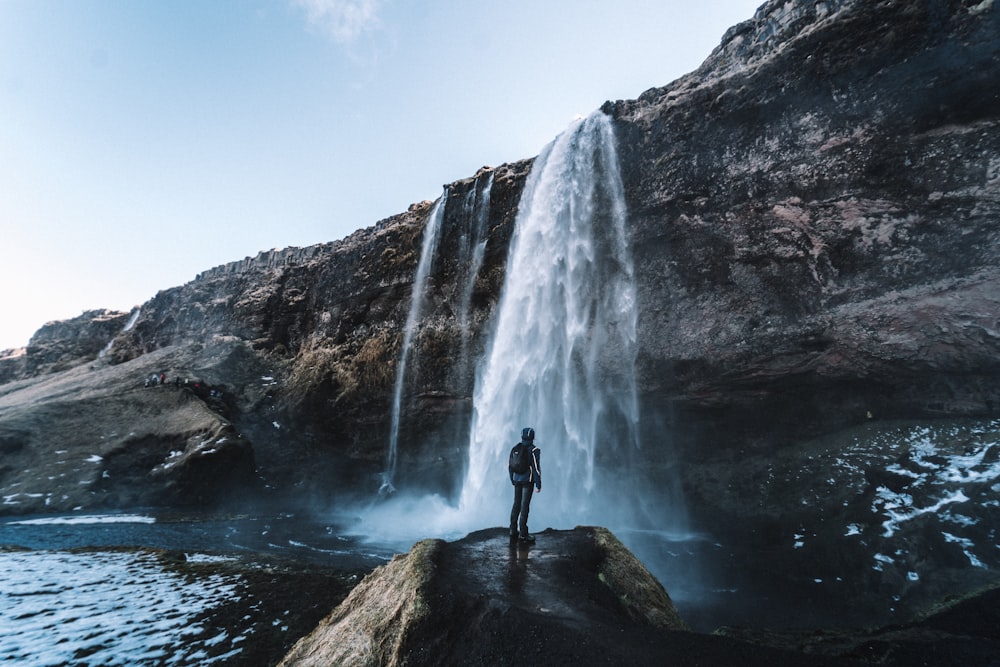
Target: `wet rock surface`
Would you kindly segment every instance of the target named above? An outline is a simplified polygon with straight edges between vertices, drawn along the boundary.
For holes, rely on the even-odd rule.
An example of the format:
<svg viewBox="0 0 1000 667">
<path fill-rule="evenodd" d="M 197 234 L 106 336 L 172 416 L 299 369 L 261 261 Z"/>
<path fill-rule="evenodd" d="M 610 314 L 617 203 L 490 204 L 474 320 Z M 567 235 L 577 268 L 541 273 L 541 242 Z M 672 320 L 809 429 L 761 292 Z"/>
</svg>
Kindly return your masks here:
<svg viewBox="0 0 1000 667">
<path fill-rule="evenodd" d="M 545 530 L 531 546 L 511 542 L 503 529 L 483 530 L 456 542 L 426 541 L 369 575 L 345 601 L 287 654 L 281 665 L 512 665 L 530 662 L 565 665 L 870 665 L 991 665 L 1000 645 L 1000 615 L 995 604 L 999 593 L 995 588 L 964 599 L 915 622 L 881 629 L 771 632 L 724 628 L 712 634 L 689 632 L 663 588 L 606 529 L 579 527 L 570 531 Z"/>
<path fill-rule="evenodd" d="M 759 648 L 724 637 L 708 637 L 688 632 L 662 587 L 606 529 L 581 527 L 570 531 L 546 531 L 537 535 L 536 544 L 511 543 L 506 530 L 494 529 L 477 532 L 457 542 L 426 541 L 369 575 L 334 612 L 287 654 L 282 665 L 413 665 L 456 664 L 509 665 L 537 662 L 568 665 L 645 664 L 724 664 L 740 655 L 746 664 L 794 664 L 795 656 L 779 649 Z"/>
<path fill-rule="evenodd" d="M 697 558 L 712 575 L 706 589 L 735 591 L 731 596 L 720 595 L 712 610 L 695 607 L 685 612 L 690 625 L 709 632 L 717 623 L 760 627 L 763 617 L 771 628 L 864 627 L 911 622 L 946 600 L 999 584 L 1000 552 L 995 546 L 1000 513 L 995 490 L 1000 482 L 1000 423 L 996 420 L 957 419 L 930 423 L 919 421 L 873 422 L 761 456 L 749 451 L 722 450 L 703 462 L 686 464 L 679 473 L 693 526 L 707 533 L 704 539 L 715 546 L 701 549 Z"/>
<path fill-rule="evenodd" d="M 782 649 L 802 652 L 810 656 L 825 656 L 845 660 L 844 664 L 909 666 L 916 665 L 932 665 L 944 667 L 978 666 L 991 667 L 996 664 L 996 656 L 1000 654 L 1000 590 L 994 587 L 948 603 L 915 622 L 865 630 L 761 631 L 721 628 L 716 634 Z"/>
</svg>

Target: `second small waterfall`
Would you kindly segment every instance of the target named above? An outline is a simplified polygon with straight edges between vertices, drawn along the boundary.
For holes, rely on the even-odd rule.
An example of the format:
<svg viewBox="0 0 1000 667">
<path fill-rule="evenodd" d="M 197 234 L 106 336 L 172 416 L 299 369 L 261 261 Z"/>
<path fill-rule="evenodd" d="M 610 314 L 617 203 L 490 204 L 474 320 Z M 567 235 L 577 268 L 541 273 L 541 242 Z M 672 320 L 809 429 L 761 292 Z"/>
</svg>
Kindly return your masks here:
<svg viewBox="0 0 1000 667">
<path fill-rule="evenodd" d="M 422 314 L 426 287 L 435 255 L 449 193 L 445 190 L 430 212 L 424 231 L 420 257 L 412 288 L 410 305 L 404 329 L 402 346 L 397 368 L 394 388 L 386 469 L 383 473 L 379 494 L 384 496 L 393 493 L 398 455 L 398 444 L 405 380 L 414 334 Z"/>
</svg>

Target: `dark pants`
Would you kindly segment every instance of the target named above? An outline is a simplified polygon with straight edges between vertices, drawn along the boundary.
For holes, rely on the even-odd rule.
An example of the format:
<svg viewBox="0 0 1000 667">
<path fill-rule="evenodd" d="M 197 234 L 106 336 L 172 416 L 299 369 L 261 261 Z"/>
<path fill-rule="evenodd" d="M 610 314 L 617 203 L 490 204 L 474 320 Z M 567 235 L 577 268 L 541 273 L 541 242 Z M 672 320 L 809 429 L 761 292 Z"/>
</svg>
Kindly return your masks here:
<svg viewBox="0 0 1000 667">
<path fill-rule="evenodd" d="M 510 530 L 512 534 L 517 530 L 522 538 L 528 537 L 528 530 L 527 523 L 531 500 L 534 488 L 532 483 L 514 484 L 514 499 L 510 519 Z"/>
</svg>

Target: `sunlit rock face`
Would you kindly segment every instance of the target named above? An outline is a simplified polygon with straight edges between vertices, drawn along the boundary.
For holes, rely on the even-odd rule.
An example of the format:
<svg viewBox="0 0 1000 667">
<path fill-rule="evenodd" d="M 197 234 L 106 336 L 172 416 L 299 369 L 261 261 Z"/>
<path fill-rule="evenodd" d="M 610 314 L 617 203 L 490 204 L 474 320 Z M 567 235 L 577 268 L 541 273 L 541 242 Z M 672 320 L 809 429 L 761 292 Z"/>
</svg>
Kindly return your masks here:
<svg viewBox="0 0 1000 667">
<path fill-rule="evenodd" d="M 47 323 L 33 335 L 25 349 L 0 351 L 0 384 L 24 377 L 30 377 L 62 371 L 98 358 L 110 340 L 124 328 L 130 318 L 128 313 L 101 309 L 85 312 L 73 319 Z"/>
</svg>

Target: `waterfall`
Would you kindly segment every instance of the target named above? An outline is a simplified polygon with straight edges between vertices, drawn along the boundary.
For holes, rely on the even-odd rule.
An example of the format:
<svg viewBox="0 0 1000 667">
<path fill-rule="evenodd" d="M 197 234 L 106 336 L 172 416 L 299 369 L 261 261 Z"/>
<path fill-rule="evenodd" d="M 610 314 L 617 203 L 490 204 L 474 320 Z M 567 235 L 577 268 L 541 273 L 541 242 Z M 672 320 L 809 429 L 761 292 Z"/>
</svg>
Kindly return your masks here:
<svg viewBox="0 0 1000 667">
<path fill-rule="evenodd" d="M 682 581 L 695 576 L 690 566 L 677 570 L 675 543 L 693 539 L 685 527 L 683 502 L 668 472 L 645 464 L 653 458 L 641 454 L 640 415 L 636 375 L 638 314 L 636 284 L 626 228 L 627 214 L 612 123 L 604 113 L 598 112 L 574 124 L 541 151 L 524 186 L 509 247 L 504 285 L 494 313 L 487 348 L 477 363 L 471 420 L 467 433 L 468 455 L 457 503 L 437 494 L 395 494 L 390 501 L 368 505 L 357 513 L 353 530 L 371 540 L 404 548 L 427 535 L 453 539 L 473 530 L 507 525 L 513 494 L 507 473 L 507 456 L 524 426 L 534 427 L 542 453 L 543 491 L 532 503 L 529 526 L 533 531 L 599 524 L 610 528 L 663 582 L 682 571 Z M 398 406 L 394 412 L 394 433 L 398 426 Z M 397 385 L 397 407 L 402 382 Z"/>
<path fill-rule="evenodd" d="M 112 346 L 117 336 L 129 331 L 134 327 L 141 313 L 141 307 L 135 307 L 123 328 L 116 336 L 112 337 L 101 350 L 98 355 L 97 359 L 103 359 L 111 349 Z"/>
<path fill-rule="evenodd" d="M 463 220 L 469 221 L 461 238 L 459 246 L 460 259 L 459 274 L 456 279 L 457 299 L 456 317 L 461 337 L 460 349 L 456 363 L 460 373 L 466 373 L 470 364 L 469 355 L 469 337 L 472 330 L 472 324 L 470 320 L 471 302 L 475 284 L 484 260 L 487 238 L 487 230 L 494 173 L 491 171 L 486 174 L 485 184 L 479 189 L 479 176 L 463 202 Z"/>
<path fill-rule="evenodd" d="M 543 493 L 532 506 L 532 526 L 572 526 L 582 522 L 610 522 L 620 517 L 634 518 L 628 500 L 637 493 L 630 484 L 628 464 L 639 446 L 638 428 L 639 414 L 635 375 L 637 314 L 633 266 L 626 236 L 626 211 L 612 124 L 605 114 L 598 112 L 572 126 L 546 147 L 535 161 L 520 201 L 508 259 L 506 279 L 495 320 L 495 333 L 476 379 L 468 465 L 458 509 L 463 520 L 481 525 L 505 524 L 510 486 L 506 471 L 506 459 L 523 426 L 534 426 L 542 453 Z"/>
<path fill-rule="evenodd" d="M 425 290 L 441 232 L 442 222 L 447 204 L 448 191 L 445 190 L 432 209 L 425 225 L 420 258 L 412 287 L 410 307 L 405 325 L 402 347 L 396 371 L 386 469 L 383 473 L 379 495 L 385 495 L 393 493 L 398 453 L 398 442 L 405 377 L 415 330 L 422 314 Z"/>
</svg>

